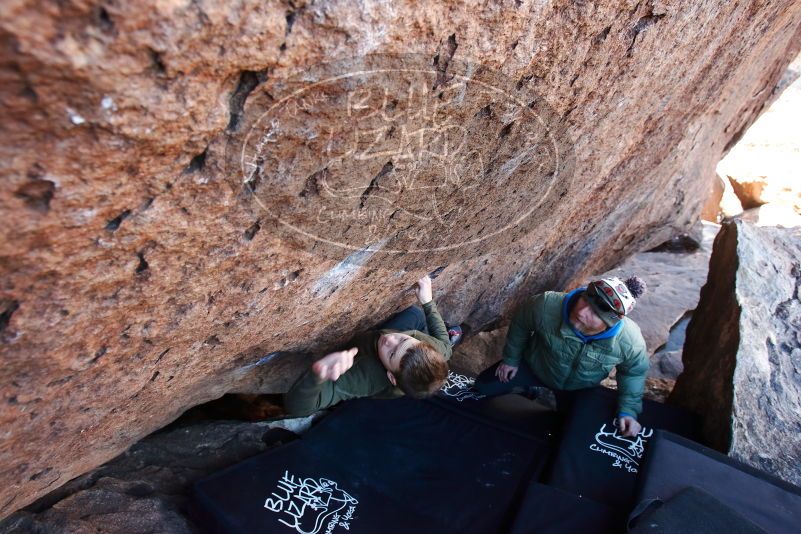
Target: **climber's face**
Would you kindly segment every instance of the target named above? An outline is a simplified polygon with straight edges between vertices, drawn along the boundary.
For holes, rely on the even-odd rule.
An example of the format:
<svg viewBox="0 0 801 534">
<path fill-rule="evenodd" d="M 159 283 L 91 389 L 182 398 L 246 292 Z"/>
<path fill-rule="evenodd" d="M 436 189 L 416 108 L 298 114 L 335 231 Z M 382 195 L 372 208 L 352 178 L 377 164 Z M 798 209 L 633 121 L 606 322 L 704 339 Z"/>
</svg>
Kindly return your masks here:
<svg viewBox="0 0 801 534">
<path fill-rule="evenodd" d="M 604 331 L 608 327 L 599 316 L 594 311 L 583 294 L 577 300 L 569 314 L 569 318 L 572 324 L 580 331 L 586 335 L 593 335 Z"/>
<path fill-rule="evenodd" d="M 401 359 L 408 349 L 421 342 L 408 335 L 400 333 L 387 333 L 380 336 L 378 342 L 378 352 L 379 358 L 387 370 L 393 373 L 398 373 Z"/>
</svg>

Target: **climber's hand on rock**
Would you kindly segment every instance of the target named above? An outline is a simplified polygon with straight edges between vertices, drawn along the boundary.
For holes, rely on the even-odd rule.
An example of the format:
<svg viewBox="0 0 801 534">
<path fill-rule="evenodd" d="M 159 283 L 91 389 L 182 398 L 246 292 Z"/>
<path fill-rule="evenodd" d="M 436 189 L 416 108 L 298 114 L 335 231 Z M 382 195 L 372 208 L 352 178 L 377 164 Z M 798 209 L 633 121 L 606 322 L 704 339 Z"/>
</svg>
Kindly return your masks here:
<svg viewBox="0 0 801 534">
<path fill-rule="evenodd" d="M 330 353 L 319 360 L 312 365 L 312 371 L 317 377 L 319 381 L 335 381 L 352 367 L 354 362 L 354 358 L 358 351 L 356 347 L 346 350 Z"/>
<path fill-rule="evenodd" d="M 501 363 L 496 369 L 495 373 L 499 380 L 504 383 L 508 382 L 514 378 L 518 371 L 518 367 L 513 366 L 503 363 Z"/>
<path fill-rule="evenodd" d="M 433 299 L 432 285 L 432 281 L 429 275 L 424 276 L 424 277 L 417 281 L 417 286 L 415 290 L 419 301 L 421 304 L 425 304 L 429 302 Z"/>
<path fill-rule="evenodd" d="M 638 421 L 634 418 L 630 416 L 624 416 L 618 418 L 618 427 L 620 435 L 626 437 L 633 437 L 639 434 L 642 427 Z"/>
</svg>

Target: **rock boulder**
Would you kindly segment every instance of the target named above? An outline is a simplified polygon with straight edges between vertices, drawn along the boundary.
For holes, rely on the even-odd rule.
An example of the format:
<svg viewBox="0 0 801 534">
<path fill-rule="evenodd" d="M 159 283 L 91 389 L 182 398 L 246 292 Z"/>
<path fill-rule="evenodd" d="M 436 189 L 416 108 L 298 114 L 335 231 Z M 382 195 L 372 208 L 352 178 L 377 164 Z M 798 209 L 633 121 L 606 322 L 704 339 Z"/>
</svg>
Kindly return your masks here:
<svg viewBox="0 0 801 534">
<path fill-rule="evenodd" d="M 537 2 L 297 2 L 29 2 L 10 0 L 0 12 L 0 97 L 3 102 L 0 155 L 0 362 L 0 517 L 122 452 L 190 407 L 230 393 L 280 392 L 309 361 L 310 355 L 324 350 L 412 302 L 411 286 L 422 274 L 444 267 L 435 283 L 439 304 L 449 321 L 468 323 L 476 332 L 508 314 L 523 294 L 570 285 L 689 228 L 698 215 L 717 162 L 772 97 L 775 85 L 801 45 L 801 5 L 796 2 L 659 1 Z"/>
<path fill-rule="evenodd" d="M 801 319 L 801 229 L 787 229 L 753 226 L 742 220 L 724 225 L 715 242 L 707 283 L 702 290 L 699 304 L 688 327 L 683 356 L 684 372 L 679 376 L 669 401 L 695 411 L 702 416 L 704 436 L 711 445 L 731 456 L 796 484 L 801 484 Z"/>
</svg>

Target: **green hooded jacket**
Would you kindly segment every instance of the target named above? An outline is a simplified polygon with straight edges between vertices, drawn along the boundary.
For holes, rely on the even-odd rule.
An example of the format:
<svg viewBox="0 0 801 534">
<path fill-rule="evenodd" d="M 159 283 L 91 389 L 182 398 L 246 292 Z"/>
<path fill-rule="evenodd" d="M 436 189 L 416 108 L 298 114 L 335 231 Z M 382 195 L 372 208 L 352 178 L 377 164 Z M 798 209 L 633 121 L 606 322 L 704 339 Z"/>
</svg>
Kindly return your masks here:
<svg viewBox="0 0 801 534">
<path fill-rule="evenodd" d="M 503 361 L 510 366 L 518 366 L 522 360 L 526 361 L 539 379 L 552 389 L 573 390 L 597 386 L 615 367 L 618 390 L 618 412 L 636 417 L 642 412 L 642 398 L 649 361 L 645 343 L 639 328 L 632 320 L 626 317 L 622 319 L 622 324 L 610 338 L 609 333 L 582 338 L 574 331 L 567 319 L 567 306 L 565 301 L 582 290 L 576 290 L 569 293 L 547 292 L 533 296 L 517 308 L 508 332 L 503 353 Z"/>
<path fill-rule="evenodd" d="M 330 381 L 319 382 L 315 374 L 309 369 L 301 376 L 284 396 L 285 410 L 292 416 L 303 416 L 328 407 L 348 399 L 362 397 L 391 398 L 402 396 L 403 392 L 389 381 L 386 369 L 378 356 L 378 340 L 383 333 L 398 332 L 394 330 L 385 329 L 367 331 L 355 337 L 341 349 L 357 347 L 358 351 L 355 357 L 353 366 L 334 382 Z M 452 351 L 446 326 L 437 309 L 436 304 L 433 300 L 422 306 L 425 314 L 429 335 L 416 330 L 401 332 L 429 344 L 442 354 L 446 360 L 450 359 Z"/>
</svg>

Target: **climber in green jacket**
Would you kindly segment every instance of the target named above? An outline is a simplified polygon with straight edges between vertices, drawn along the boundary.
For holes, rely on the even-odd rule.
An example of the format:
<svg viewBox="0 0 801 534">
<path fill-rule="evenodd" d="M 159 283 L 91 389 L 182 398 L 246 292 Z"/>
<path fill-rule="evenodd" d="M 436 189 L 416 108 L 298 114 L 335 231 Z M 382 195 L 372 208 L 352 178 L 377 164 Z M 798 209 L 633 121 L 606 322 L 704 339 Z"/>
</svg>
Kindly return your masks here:
<svg viewBox="0 0 801 534">
<path fill-rule="evenodd" d="M 452 351 L 448 330 L 438 311 L 433 299 L 431 278 L 427 276 L 417 282 L 416 293 L 423 310 L 415 306 L 407 308 L 386 322 L 377 330 L 371 330 L 357 336 L 342 350 L 330 353 L 317 361 L 297 381 L 284 396 L 284 406 L 289 415 L 296 416 L 306 415 L 348 399 L 362 397 L 393 398 L 404 394 L 419 398 L 431 396 L 443 386 L 448 377 L 448 364 Z"/>
<path fill-rule="evenodd" d="M 642 410 L 642 398 L 649 361 L 645 343 L 639 328 L 627 315 L 634 307 L 636 300 L 645 290 L 645 283 L 635 276 L 624 281 L 614 277 L 593 281 L 585 288 L 579 288 L 568 293 L 546 292 L 528 299 L 517 308 L 509 328 L 501 361 L 481 373 L 476 381 L 477 390 L 487 396 L 546 387 L 554 391 L 560 412 L 568 407 L 576 390 L 597 386 L 615 367 L 618 393 L 617 423 L 622 436 L 635 436 L 642 429 L 637 419 Z"/>
</svg>

